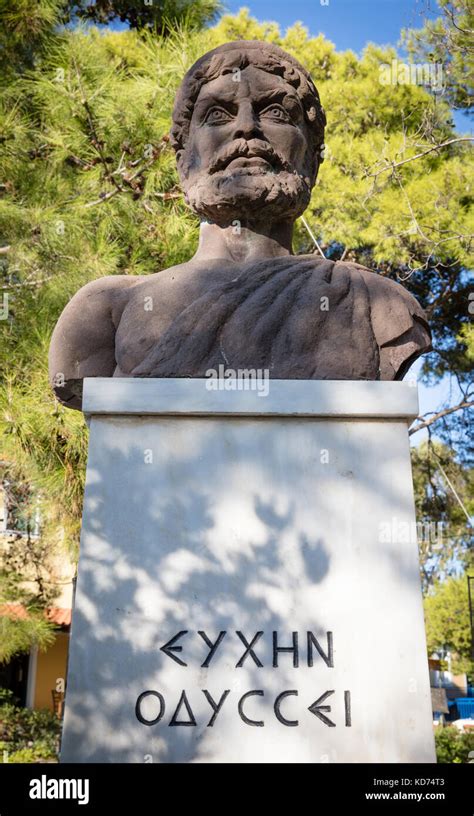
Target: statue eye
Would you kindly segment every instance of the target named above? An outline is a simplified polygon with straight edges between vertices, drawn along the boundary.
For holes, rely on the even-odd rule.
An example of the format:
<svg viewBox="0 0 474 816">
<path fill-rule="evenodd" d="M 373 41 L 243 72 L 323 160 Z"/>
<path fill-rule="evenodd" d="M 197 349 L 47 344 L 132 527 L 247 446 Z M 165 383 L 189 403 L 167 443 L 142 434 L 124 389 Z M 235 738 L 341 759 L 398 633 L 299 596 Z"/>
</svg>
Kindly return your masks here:
<svg viewBox="0 0 474 816">
<path fill-rule="evenodd" d="M 269 118 L 271 119 L 289 123 L 291 122 L 288 112 L 280 105 L 274 104 L 264 109 L 260 114 L 260 117 Z"/>
<path fill-rule="evenodd" d="M 208 112 L 205 119 L 205 124 L 218 124 L 225 123 L 231 120 L 231 116 L 228 112 L 221 108 L 213 107 Z"/>
</svg>

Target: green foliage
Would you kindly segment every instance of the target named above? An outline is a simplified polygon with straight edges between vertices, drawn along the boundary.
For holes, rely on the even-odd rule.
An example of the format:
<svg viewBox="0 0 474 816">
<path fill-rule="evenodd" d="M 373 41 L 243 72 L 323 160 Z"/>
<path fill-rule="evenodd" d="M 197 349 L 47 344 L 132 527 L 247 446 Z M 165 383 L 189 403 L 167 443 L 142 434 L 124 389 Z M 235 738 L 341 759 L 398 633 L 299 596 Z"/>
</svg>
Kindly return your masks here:
<svg viewBox="0 0 474 816">
<path fill-rule="evenodd" d="M 445 92 L 451 104 L 455 107 L 467 109 L 472 107 L 473 101 L 472 87 L 474 67 L 474 51 L 472 43 L 474 27 L 474 8 L 471 0 L 437 0 L 441 15 L 436 20 L 428 20 L 423 28 L 418 30 L 409 29 L 403 32 L 403 39 L 413 61 L 439 63 L 444 66 L 445 82 Z"/>
<path fill-rule="evenodd" d="M 8 662 L 16 655 L 29 652 L 32 644 L 37 644 L 41 650 L 46 650 L 55 641 L 54 628 L 41 614 L 34 614 L 30 613 L 29 619 L 13 619 L 4 614 L 0 618 L 0 662 Z"/>
<path fill-rule="evenodd" d="M 38 0 L 41 36 L 32 42 L 30 57 L 7 68 L 0 100 L 0 292 L 9 294 L 9 319 L 1 321 L 0 368 L 0 431 L 3 435 L 2 461 L 41 498 L 44 538 L 77 548 L 87 441 L 83 417 L 56 404 L 47 382 L 47 352 L 52 329 L 66 303 L 84 283 L 109 274 L 145 275 L 190 259 L 198 244 L 198 221 L 184 205 L 167 136 L 176 89 L 187 68 L 207 50 L 233 38 L 263 38 L 277 43 L 295 55 L 312 72 L 328 116 L 326 156 L 306 217 L 328 257 L 356 260 L 403 282 L 428 308 L 439 353 L 428 358 L 425 372 L 435 380 L 454 370 L 466 385 L 471 367 L 467 358 L 468 288 L 461 270 L 472 265 L 472 150 L 465 141 L 434 150 L 430 149 L 455 137 L 448 105 L 418 85 L 380 85 L 380 65 L 392 59 L 395 51 L 370 45 L 360 59 L 351 52 L 338 53 L 324 36 L 313 37 L 298 23 L 283 35 L 276 24 L 256 22 L 245 9 L 235 16 L 225 15 L 215 27 L 199 31 L 184 25 L 166 37 L 135 30 L 116 32 L 88 28 L 52 26 L 46 0 Z M 307 232 L 299 222 L 294 246 L 297 252 L 314 251 Z M 16 0 L 13 7 L 27 30 L 29 8 Z"/>
<path fill-rule="evenodd" d="M 472 677 L 474 672 L 474 663 L 472 659 L 472 637 L 469 611 L 468 588 L 467 575 L 456 578 L 452 577 L 445 580 L 436 582 L 430 593 L 424 598 L 424 604 L 427 644 L 430 655 L 442 646 L 453 653 L 452 669 L 454 673 L 461 673 L 465 672 Z"/>
<path fill-rule="evenodd" d="M 0 606 L 7 604 L 21 605 L 25 615 L 19 615 L 13 610 L 0 614 L 0 663 L 9 661 L 16 655 L 29 652 L 32 646 L 36 645 L 42 650 L 49 648 L 55 640 L 55 626 L 45 618 L 45 607 L 57 596 L 54 586 L 44 583 L 43 576 L 48 559 L 49 543 L 45 540 L 34 540 L 18 538 L 2 549 L 0 559 Z M 25 585 L 25 577 L 31 580 Z"/>
<path fill-rule="evenodd" d="M 453 456 L 453 452 L 443 444 L 429 441 L 411 449 L 411 454 L 416 512 L 416 517 L 419 524 L 419 533 L 418 538 L 423 587 L 426 592 L 437 578 L 450 576 L 459 572 L 460 565 L 468 566 L 473 546 L 472 529 L 460 504 L 460 499 L 470 516 L 474 516 L 474 469 L 460 464 Z M 458 500 L 454 494 L 453 487 L 456 492 Z"/>
<path fill-rule="evenodd" d="M 245 9 L 234 17 L 225 16 L 213 30 L 220 42 L 240 36 L 272 40 L 296 56 L 311 73 L 319 89 L 328 120 L 324 163 L 305 217 L 328 258 L 357 261 L 406 285 L 425 307 L 433 333 L 435 352 L 425 357 L 423 369 L 426 383 L 434 383 L 446 375 L 455 376 L 464 395 L 472 394 L 472 362 L 468 359 L 463 327 L 469 325 L 469 280 L 464 270 L 473 268 L 473 190 L 474 168 L 471 143 L 455 134 L 448 99 L 415 84 L 381 84 L 381 68 L 397 56 L 395 50 L 370 44 L 360 59 L 350 51 L 339 53 L 322 35 L 312 38 L 300 23 L 290 28 L 283 37 L 275 24 L 255 22 Z M 452 444 L 451 431 L 453 427 L 459 443 L 469 436 L 468 417 L 457 415 L 443 419 L 444 441 Z M 315 247 L 300 223 L 296 238 L 296 252 L 310 252 Z"/>
<path fill-rule="evenodd" d="M 130 0 L 56 0 L 0 0 L 0 72 L 9 76 L 16 72 L 22 72 L 40 64 L 43 59 L 48 59 L 49 49 L 69 34 L 66 25 L 79 21 L 107 24 L 113 21 L 121 21 L 132 29 L 157 33 L 164 36 L 183 25 L 189 30 L 196 30 L 214 21 L 222 9 L 221 0 L 141 0 L 137 3 Z"/>
<path fill-rule="evenodd" d="M 27 533 L 13 534 L 3 540 L 0 552 L 0 605 L 13 604 L 14 608 L 0 616 L 0 662 L 7 662 L 17 655 L 29 652 L 32 646 L 36 645 L 42 650 L 46 650 L 55 640 L 55 626 L 45 618 L 45 609 L 52 604 L 57 595 L 57 587 L 49 581 L 48 566 L 51 553 L 51 540 L 47 534 L 41 537 L 31 534 L 31 518 L 29 517 L 30 497 L 24 483 L 18 479 L 15 483 L 17 502 L 13 507 L 17 512 L 12 514 L 18 530 L 26 526 Z M 39 510 L 41 504 L 37 499 L 34 503 L 35 513 Z M 25 616 L 16 613 L 19 604 Z M 9 490 L 9 500 L 14 492 Z"/>
<path fill-rule="evenodd" d="M 19 764 L 44 762 L 48 760 L 57 760 L 57 754 L 54 754 L 47 750 L 47 746 L 44 742 L 40 742 L 31 747 L 24 748 L 6 755 L 8 763 L 21 763 Z"/>
<path fill-rule="evenodd" d="M 16 72 L 20 72 L 33 67 L 36 61 L 41 59 L 44 47 L 51 44 L 59 35 L 58 30 L 65 17 L 66 0 L 39 0 L 33 3 L 28 0 L 0 0 L 0 73 L 4 76 L 12 76 Z"/>
<path fill-rule="evenodd" d="M 469 756 L 470 752 L 474 751 L 474 731 L 460 732 L 456 727 L 444 727 L 438 726 L 435 731 L 435 742 L 437 759 L 438 763 L 446 764 L 451 763 L 468 763 L 470 760 Z"/>
<path fill-rule="evenodd" d="M 70 9 L 70 17 L 88 20 L 101 24 L 107 24 L 114 20 L 118 20 L 129 25 L 133 29 L 147 29 L 155 31 L 161 34 L 167 34 L 177 26 L 184 23 L 189 27 L 200 28 L 214 20 L 221 9 L 221 3 L 217 0 L 146 0 L 146 2 L 132 2 L 128 0 L 73 0 L 69 3 Z"/>
<path fill-rule="evenodd" d="M 14 704 L 10 696 L 6 701 L 0 701 L 0 759 L 6 750 L 8 762 L 31 762 L 57 758 L 61 728 L 61 723 L 55 714 L 46 709 L 34 710 L 21 707 Z"/>
<path fill-rule="evenodd" d="M 461 328 L 460 334 L 458 337 L 458 342 L 465 344 L 466 350 L 466 357 L 468 361 L 472 364 L 474 361 L 474 323 L 464 324 Z"/>
</svg>

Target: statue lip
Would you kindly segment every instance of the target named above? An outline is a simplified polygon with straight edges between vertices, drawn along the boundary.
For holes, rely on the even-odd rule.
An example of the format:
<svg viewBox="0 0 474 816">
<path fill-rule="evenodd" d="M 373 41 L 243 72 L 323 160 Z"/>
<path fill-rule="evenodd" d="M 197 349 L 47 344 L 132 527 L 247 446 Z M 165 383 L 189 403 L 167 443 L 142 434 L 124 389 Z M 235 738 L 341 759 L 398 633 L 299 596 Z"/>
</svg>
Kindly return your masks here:
<svg viewBox="0 0 474 816">
<path fill-rule="evenodd" d="M 262 154 L 258 153 L 250 153 L 246 155 L 239 155 L 220 160 L 214 166 L 211 172 L 217 172 L 224 169 L 229 169 L 251 167 L 256 167 L 275 168 L 267 154 L 263 154 L 262 150 Z"/>
<path fill-rule="evenodd" d="M 226 167 L 229 168 L 245 167 L 266 166 L 271 166 L 269 161 L 262 157 L 256 156 L 248 156 L 246 157 L 239 157 L 230 161 Z"/>
</svg>

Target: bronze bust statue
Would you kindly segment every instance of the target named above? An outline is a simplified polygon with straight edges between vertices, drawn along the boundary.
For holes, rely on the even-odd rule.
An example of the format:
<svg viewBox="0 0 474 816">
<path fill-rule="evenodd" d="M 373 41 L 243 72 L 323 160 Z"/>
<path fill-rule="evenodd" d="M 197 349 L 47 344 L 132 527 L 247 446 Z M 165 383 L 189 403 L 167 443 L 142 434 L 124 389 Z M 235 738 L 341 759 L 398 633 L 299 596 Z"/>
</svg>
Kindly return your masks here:
<svg viewBox="0 0 474 816">
<path fill-rule="evenodd" d="M 50 348 L 50 377 L 57 397 L 69 407 L 80 408 L 83 377 L 204 377 L 208 368 L 268 369 L 271 379 L 401 380 L 413 361 L 430 348 L 430 331 L 419 303 L 400 285 L 357 264 L 329 260 L 313 255 L 292 255 L 293 223 L 306 209 L 322 158 L 325 118 L 316 89 L 307 71 L 291 56 L 273 44 L 255 41 L 233 41 L 217 48 L 200 58 L 186 75 L 176 96 L 171 136 L 186 202 L 201 219 L 199 247 L 190 261 L 147 276 L 112 275 L 87 284 L 69 302 L 55 327 Z"/>
</svg>

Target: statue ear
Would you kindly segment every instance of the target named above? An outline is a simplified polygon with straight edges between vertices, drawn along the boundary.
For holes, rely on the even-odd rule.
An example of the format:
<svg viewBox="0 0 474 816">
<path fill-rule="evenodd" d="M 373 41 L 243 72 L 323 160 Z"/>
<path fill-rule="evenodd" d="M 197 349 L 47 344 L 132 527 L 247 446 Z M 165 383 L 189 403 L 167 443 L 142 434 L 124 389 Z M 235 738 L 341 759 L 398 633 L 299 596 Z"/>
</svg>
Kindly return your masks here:
<svg viewBox="0 0 474 816">
<path fill-rule="evenodd" d="M 188 175 L 189 166 L 189 158 L 186 151 L 185 147 L 176 152 L 176 163 L 177 169 L 181 184 L 184 184 L 186 180 Z"/>
</svg>

